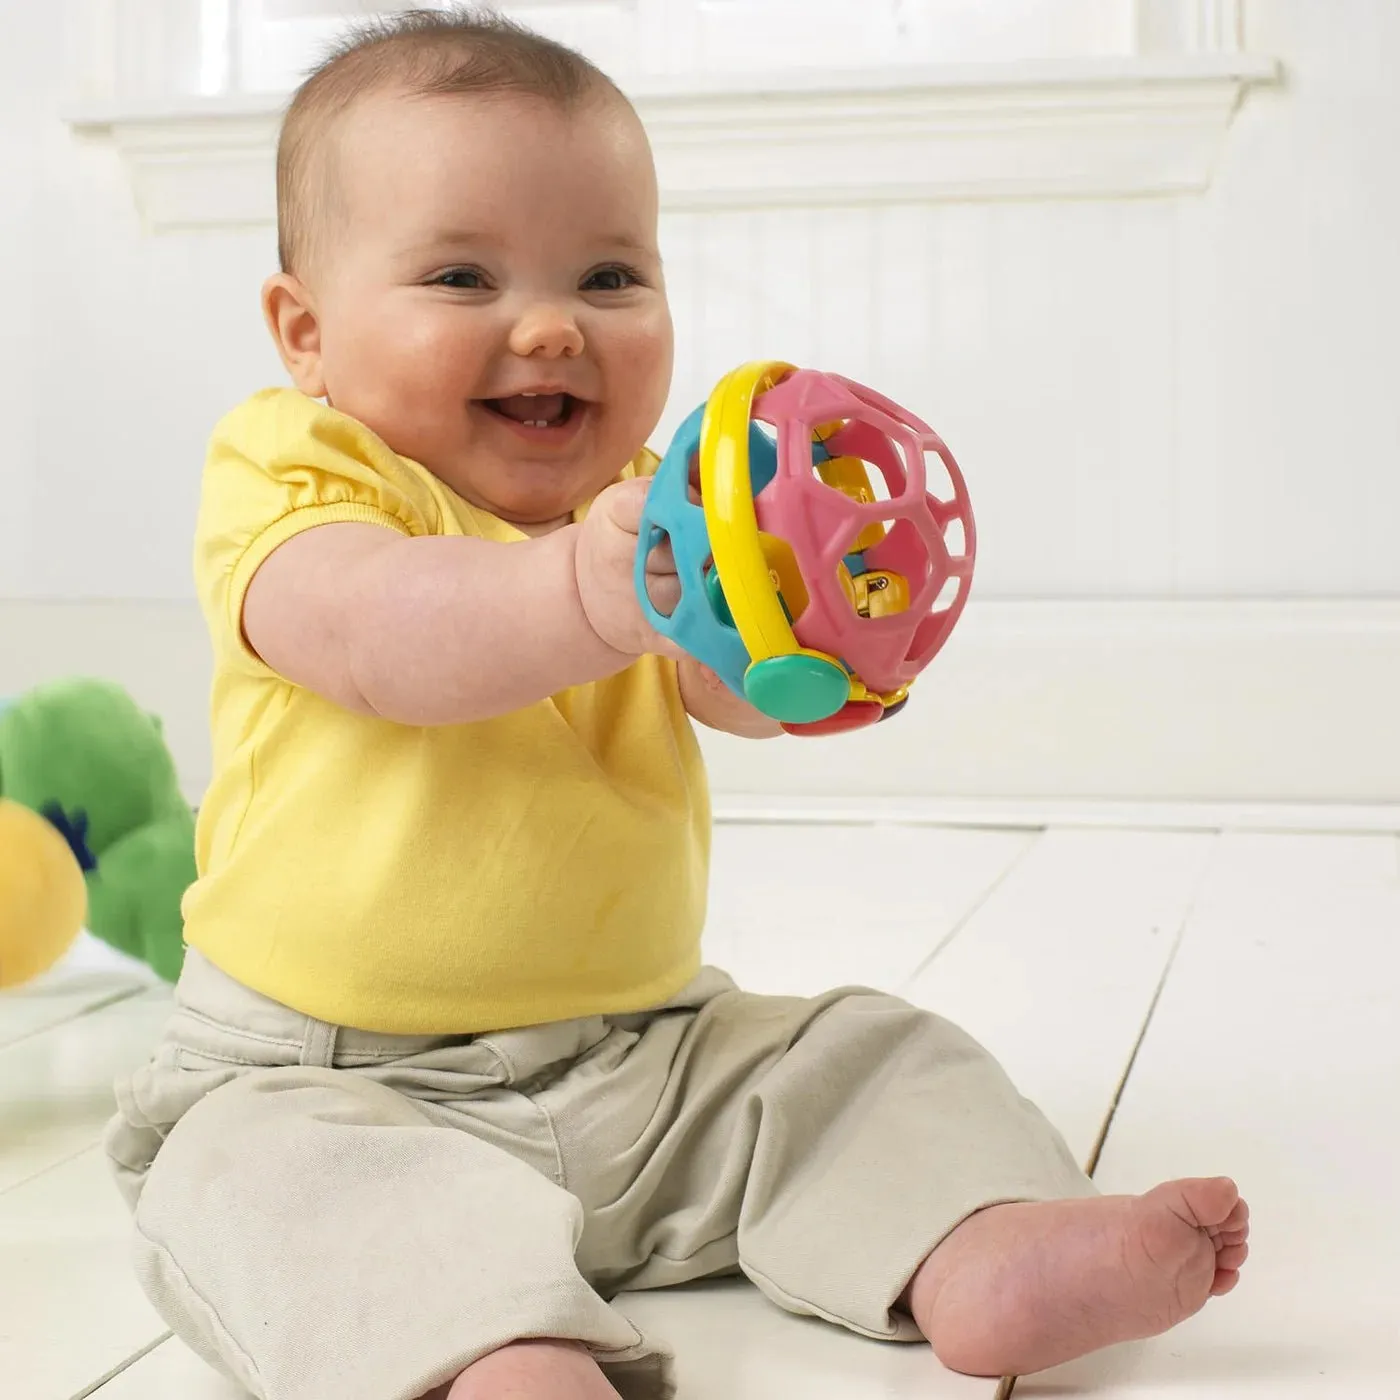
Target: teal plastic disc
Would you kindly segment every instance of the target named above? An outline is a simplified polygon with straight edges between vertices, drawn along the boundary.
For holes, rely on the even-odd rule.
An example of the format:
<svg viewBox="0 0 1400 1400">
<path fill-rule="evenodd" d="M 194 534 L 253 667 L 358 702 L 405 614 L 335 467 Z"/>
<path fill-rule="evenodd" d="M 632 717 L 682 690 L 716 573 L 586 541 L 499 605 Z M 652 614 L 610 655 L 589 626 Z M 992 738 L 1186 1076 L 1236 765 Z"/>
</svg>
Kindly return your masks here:
<svg viewBox="0 0 1400 1400">
<path fill-rule="evenodd" d="M 827 718 L 843 708 L 849 696 L 850 682 L 848 673 L 839 665 L 825 658 L 804 654 L 792 654 L 752 663 L 744 675 L 745 696 L 760 712 L 780 722 L 794 724 L 809 723 Z"/>
<path fill-rule="evenodd" d="M 732 629 L 736 626 L 719 578 L 718 572 L 712 565 L 704 576 L 704 586 L 712 611 L 721 624 Z"/>
</svg>

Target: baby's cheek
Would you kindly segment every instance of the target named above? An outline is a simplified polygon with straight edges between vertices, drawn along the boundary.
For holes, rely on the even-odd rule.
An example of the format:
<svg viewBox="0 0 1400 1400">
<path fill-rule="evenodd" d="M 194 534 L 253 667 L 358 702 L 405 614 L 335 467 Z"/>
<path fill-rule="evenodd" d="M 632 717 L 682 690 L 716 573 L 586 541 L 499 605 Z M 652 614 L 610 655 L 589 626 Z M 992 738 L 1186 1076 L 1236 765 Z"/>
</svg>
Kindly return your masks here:
<svg viewBox="0 0 1400 1400">
<path fill-rule="evenodd" d="M 668 318 L 662 323 L 646 324 L 619 341 L 616 350 L 619 365 L 630 395 L 634 398 L 639 416 L 653 415 L 653 423 L 664 407 L 670 385 L 673 349 Z"/>
<path fill-rule="evenodd" d="M 457 404 L 487 392 L 482 382 L 483 367 L 490 354 L 484 337 L 472 326 L 470 318 L 458 310 L 455 317 L 441 314 L 424 318 L 406 330 L 399 342 L 395 378 L 409 380 L 431 396 L 449 398 Z"/>
<path fill-rule="evenodd" d="M 464 397 L 434 356 L 398 354 L 367 357 L 360 367 L 354 398 L 336 405 L 361 421 L 401 455 L 429 463 L 446 449 L 459 447 L 465 420 Z"/>
<path fill-rule="evenodd" d="M 467 402 L 482 393 L 479 372 L 465 360 L 460 348 L 451 339 L 423 340 L 402 356 L 382 378 L 386 412 L 395 413 L 419 436 L 428 438 L 446 431 L 459 434 L 462 430 Z"/>
</svg>

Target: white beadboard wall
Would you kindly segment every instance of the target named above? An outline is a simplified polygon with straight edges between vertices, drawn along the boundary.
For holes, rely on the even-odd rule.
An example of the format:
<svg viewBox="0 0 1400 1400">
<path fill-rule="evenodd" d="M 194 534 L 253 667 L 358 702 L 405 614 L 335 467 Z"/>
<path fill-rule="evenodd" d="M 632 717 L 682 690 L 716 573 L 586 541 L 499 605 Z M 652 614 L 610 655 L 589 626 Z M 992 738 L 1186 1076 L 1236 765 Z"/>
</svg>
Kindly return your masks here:
<svg viewBox="0 0 1400 1400">
<path fill-rule="evenodd" d="M 676 391 L 659 438 L 738 360 L 783 357 L 864 378 L 929 417 L 959 456 L 972 490 L 982 540 L 974 606 L 904 717 L 874 734 L 827 745 L 711 746 L 717 788 L 742 794 L 1400 801 L 1400 469 L 1400 260 L 1400 184 L 1393 177 L 1400 99 L 1386 56 L 1400 50 L 1400 8 L 1386 0 L 1245 0 L 1245 48 L 1282 60 L 1285 81 L 1253 91 L 1238 112 L 1205 193 L 1134 199 L 933 200 L 838 207 L 745 207 L 667 212 L 662 233 L 679 334 Z M 189 592 L 188 548 L 203 440 L 219 412 L 280 373 L 257 316 L 256 290 L 274 255 L 268 228 L 145 232 L 113 145 L 65 125 L 62 6 L 0 7 L 0 176 L 12 192 L 0 230 L 0 416 L 9 429 L 0 462 L 0 694 L 72 670 L 116 675 L 164 713 L 192 792 L 208 770 L 202 731 L 206 658 Z"/>
<path fill-rule="evenodd" d="M 680 337 L 677 383 L 702 386 L 761 344 L 776 357 L 837 370 L 869 382 L 928 417 L 968 472 L 979 528 L 978 593 L 990 597 L 1157 597 L 1218 587 L 1193 535 L 1195 516 L 1174 490 L 1175 347 L 1179 336 L 1173 292 L 1180 275 L 1179 208 L 1172 200 L 1041 203 L 944 203 L 805 210 L 722 211 L 669 216 L 664 229 Z"/>
</svg>

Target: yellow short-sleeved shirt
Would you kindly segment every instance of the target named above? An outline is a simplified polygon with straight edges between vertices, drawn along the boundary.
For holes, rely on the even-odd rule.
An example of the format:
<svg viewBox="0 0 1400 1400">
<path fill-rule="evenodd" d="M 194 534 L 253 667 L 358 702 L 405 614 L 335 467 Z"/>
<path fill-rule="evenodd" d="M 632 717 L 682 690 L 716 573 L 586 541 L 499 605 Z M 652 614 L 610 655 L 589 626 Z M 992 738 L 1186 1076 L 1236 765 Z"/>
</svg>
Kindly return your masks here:
<svg viewBox="0 0 1400 1400">
<path fill-rule="evenodd" d="M 197 821 L 198 879 L 184 903 L 187 941 L 235 979 L 299 1011 L 330 1022 L 390 1033 L 463 1033 L 644 1008 L 675 994 L 697 971 L 708 869 L 710 814 L 703 765 L 670 662 L 647 656 L 614 678 L 573 688 L 517 712 L 475 724 L 417 728 L 352 713 L 278 676 L 248 649 L 240 628 L 244 595 L 253 573 L 275 548 L 301 530 L 329 522 L 368 522 L 409 535 L 468 535 L 506 542 L 524 539 L 516 529 L 468 504 L 418 464 L 400 457 L 360 423 L 291 389 L 256 394 L 216 427 L 206 467 L 196 546 L 196 583 L 213 642 L 213 779 Z M 621 475 L 652 469 L 649 454 Z"/>
</svg>

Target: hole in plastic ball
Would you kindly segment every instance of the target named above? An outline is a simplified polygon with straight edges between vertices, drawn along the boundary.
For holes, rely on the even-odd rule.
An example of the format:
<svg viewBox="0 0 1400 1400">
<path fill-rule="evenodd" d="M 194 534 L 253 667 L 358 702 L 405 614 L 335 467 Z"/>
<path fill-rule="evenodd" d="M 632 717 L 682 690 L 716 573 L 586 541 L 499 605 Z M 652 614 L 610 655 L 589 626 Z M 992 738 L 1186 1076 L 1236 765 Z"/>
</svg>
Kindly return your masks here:
<svg viewBox="0 0 1400 1400">
<path fill-rule="evenodd" d="M 706 562 L 702 571 L 704 580 L 705 595 L 712 615 L 719 624 L 732 630 L 738 631 L 711 556 Z"/>
<path fill-rule="evenodd" d="M 946 612 L 951 609 L 956 602 L 962 585 L 960 578 L 949 576 L 944 582 L 932 605 L 931 612 L 936 614 Z"/>
<path fill-rule="evenodd" d="M 676 572 L 670 536 L 664 528 L 653 525 L 647 560 L 647 594 L 652 605 L 661 616 L 670 618 L 680 600 L 680 582 Z"/>
<path fill-rule="evenodd" d="M 940 454 L 932 449 L 924 452 L 924 460 L 927 492 L 940 501 L 952 501 L 957 497 L 952 477 Z"/>
</svg>

